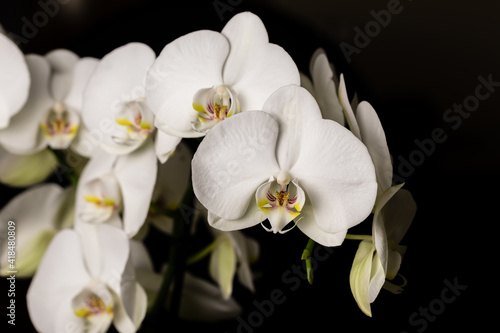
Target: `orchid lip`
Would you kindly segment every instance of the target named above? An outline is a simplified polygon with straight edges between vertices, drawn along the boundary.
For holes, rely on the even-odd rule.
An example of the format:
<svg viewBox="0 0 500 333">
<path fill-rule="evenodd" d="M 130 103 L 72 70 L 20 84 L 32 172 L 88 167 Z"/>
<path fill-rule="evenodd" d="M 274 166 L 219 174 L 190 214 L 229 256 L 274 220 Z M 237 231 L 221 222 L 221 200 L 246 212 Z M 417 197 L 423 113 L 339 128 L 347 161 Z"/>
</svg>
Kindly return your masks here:
<svg viewBox="0 0 500 333">
<path fill-rule="evenodd" d="M 228 85 L 219 85 L 211 88 L 201 89 L 196 93 L 193 99 L 193 108 L 197 113 L 196 120 L 192 122 L 193 129 L 201 133 L 205 133 L 221 121 L 224 120 L 241 111 L 240 104 L 236 94 Z"/>
<path fill-rule="evenodd" d="M 72 303 L 74 314 L 83 320 L 88 324 L 99 327 L 101 331 L 105 331 L 110 324 L 114 315 L 114 301 L 111 293 L 105 285 L 101 284 L 91 285 L 86 287 L 78 294 L 73 298 Z"/>
<path fill-rule="evenodd" d="M 49 111 L 44 121 L 42 121 L 40 125 L 42 134 L 47 140 L 50 147 L 54 149 L 64 149 L 68 148 L 77 133 L 79 126 L 79 118 L 77 114 L 69 109 L 66 105 L 57 101 Z"/>
<path fill-rule="evenodd" d="M 281 170 L 278 175 L 278 179 L 271 177 L 268 182 L 263 184 L 258 188 L 256 193 L 257 205 L 267 218 L 272 227 L 267 227 L 263 224 L 261 224 L 264 229 L 269 232 L 284 234 L 294 228 L 300 219 L 300 215 L 305 202 L 305 195 L 303 191 L 298 185 L 296 181 L 290 181 L 290 174 Z M 286 228 L 292 221 L 294 223 L 292 227 Z"/>
<path fill-rule="evenodd" d="M 112 136 L 112 140 L 117 144 L 127 146 L 132 146 L 137 145 L 144 141 L 153 132 L 154 128 L 152 125 L 152 119 L 146 119 L 149 118 L 145 111 L 141 105 L 142 100 L 139 99 L 131 102 L 124 103 L 118 111 L 114 121 L 117 124 L 115 133 Z"/>
</svg>

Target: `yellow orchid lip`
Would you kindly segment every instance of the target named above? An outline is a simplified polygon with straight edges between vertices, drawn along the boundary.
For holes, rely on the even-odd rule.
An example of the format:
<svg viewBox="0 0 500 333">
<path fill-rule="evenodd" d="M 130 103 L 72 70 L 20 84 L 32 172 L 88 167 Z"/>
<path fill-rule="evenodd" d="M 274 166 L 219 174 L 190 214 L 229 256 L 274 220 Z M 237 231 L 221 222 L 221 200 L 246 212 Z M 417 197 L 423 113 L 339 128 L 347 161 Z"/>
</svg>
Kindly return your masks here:
<svg viewBox="0 0 500 333">
<path fill-rule="evenodd" d="M 113 139 L 116 143 L 124 145 L 133 145 L 143 141 L 153 132 L 154 128 L 150 122 L 144 119 L 142 106 L 140 105 L 140 101 L 132 101 L 134 102 L 125 103 L 115 119 L 115 123 L 118 124 L 120 135 L 113 136 Z"/>
<path fill-rule="evenodd" d="M 40 123 L 41 133 L 48 140 L 48 144 L 55 149 L 63 149 L 68 147 L 76 135 L 79 129 L 78 116 L 71 112 L 63 103 L 56 103 L 49 112 L 45 120 Z"/>
<path fill-rule="evenodd" d="M 114 200 L 110 198 L 102 198 L 102 199 L 97 196 L 93 195 L 84 195 L 84 198 L 86 202 L 93 203 L 99 207 L 102 208 L 107 208 L 105 207 L 112 208 L 116 208 L 116 204 Z"/>
</svg>

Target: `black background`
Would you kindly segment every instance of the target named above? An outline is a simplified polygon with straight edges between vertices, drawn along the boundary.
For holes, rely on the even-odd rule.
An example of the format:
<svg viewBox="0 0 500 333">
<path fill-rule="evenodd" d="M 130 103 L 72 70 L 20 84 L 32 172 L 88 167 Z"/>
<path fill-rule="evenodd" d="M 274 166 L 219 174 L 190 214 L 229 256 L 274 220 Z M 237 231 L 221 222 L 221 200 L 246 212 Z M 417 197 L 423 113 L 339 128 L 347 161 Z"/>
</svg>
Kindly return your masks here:
<svg viewBox="0 0 500 333">
<path fill-rule="evenodd" d="M 308 72 L 309 59 L 317 47 L 323 47 L 339 73 L 344 73 L 349 93 L 357 92 L 360 99 L 369 101 L 376 109 L 383 125 L 394 161 L 395 173 L 406 179 L 406 187 L 413 194 L 419 208 L 414 222 L 402 243 L 409 246 L 400 271 L 409 281 L 401 296 L 383 291 L 372 305 L 373 318 L 368 318 L 358 308 L 349 289 L 349 272 L 358 241 L 347 241 L 318 266 L 313 286 L 300 279 L 293 282 L 283 278 L 299 261 L 308 239 L 297 229 L 285 235 L 272 235 L 257 227 L 244 231 L 261 243 L 261 257 L 255 268 L 262 273 L 256 284 L 256 293 L 252 294 L 237 286 L 234 294 L 245 309 L 242 320 L 256 324 L 251 330 L 257 333 L 291 329 L 323 332 L 451 332 L 459 329 L 477 332 L 496 330 L 494 311 L 498 309 L 497 244 L 498 203 L 499 137 L 498 133 L 500 86 L 454 129 L 443 117 L 446 111 L 475 93 L 479 75 L 500 83 L 500 24 L 497 18 L 500 6 L 496 1 L 400 1 L 401 12 L 392 16 L 391 21 L 347 62 L 338 44 L 344 42 L 354 46 L 355 26 L 364 31 L 366 24 L 374 20 L 373 13 L 387 8 L 389 1 L 267 1 L 219 1 L 231 7 L 219 15 L 212 1 L 193 1 L 168 5 L 158 1 L 125 0 L 121 1 L 74 0 L 59 7 L 60 11 L 21 45 L 23 52 L 43 54 L 55 48 L 67 48 L 82 56 L 101 57 L 115 48 L 129 42 L 138 41 L 149 45 L 158 53 L 171 40 L 194 30 L 207 29 L 220 31 L 233 14 L 249 10 L 259 15 L 267 28 L 271 42 L 278 44 L 290 53 L 301 71 Z M 42 10 L 37 1 L 1 1 L 0 21 L 7 31 L 23 36 L 23 26 Z M 467 286 L 455 300 L 445 306 L 443 311 L 425 324 L 412 325 L 409 317 L 441 299 L 446 280 Z M 416 157 L 420 149 L 414 140 L 425 141 L 436 127 L 442 129 L 447 139 L 442 143 L 436 143 L 432 153 L 424 155 L 411 172 L 401 173 L 400 161 Z M 28 282 L 18 280 L 16 329 L 8 328 L 12 332 L 28 332 L 32 330 L 23 301 Z M 237 332 L 240 321 L 233 320 L 215 325 L 182 323 L 182 330 L 205 330 L 217 332 Z M 286 299 L 282 304 L 276 305 L 269 316 L 255 314 L 258 309 L 255 304 L 268 300 L 273 290 L 280 290 Z M 19 190 L 2 187 L 2 205 Z M 7 292 L 7 283 L 2 283 L 2 300 Z M 300 280 L 297 290 L 290 289 Z M 9 319 L 2 315 L 2 325 Z M 196 268 L 201 271 L 206 262 Z M 359 227 L 363 231 L 370 226 Z"/>
</svg>

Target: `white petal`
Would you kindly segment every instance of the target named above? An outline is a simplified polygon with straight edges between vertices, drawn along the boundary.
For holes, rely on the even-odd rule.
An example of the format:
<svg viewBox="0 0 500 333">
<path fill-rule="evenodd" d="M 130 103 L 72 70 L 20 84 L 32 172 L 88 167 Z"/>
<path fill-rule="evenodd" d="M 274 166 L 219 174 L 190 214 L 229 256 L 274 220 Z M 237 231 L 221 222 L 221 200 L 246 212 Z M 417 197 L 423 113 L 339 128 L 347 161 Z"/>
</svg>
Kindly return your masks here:
<svg viewBox="0 0 500 333">
<path fill-rule="evenodd" d="M 210 131 L 199 146 L 192 162 L 193 182 L 193 188 L 196 196 L 205 207 L 216 215 L 226 219 L 234 220 L 243 216 L 247 210 L 250 199 L 261 184 L 278 171 L 278 167 L 274 153 L 278 131 L 278 124 L 272 116 L 264 112 L 256 111 L 237 114 L 219 124 Z"/>
<path fill-rule="evenodd" d="M 124 210 L 123 217 L 124 229 L 128 236 L 132 237 L 139 231 L 145 220 L 149 209 L 157 174 L 157 161 L 152 141 L 149 138 L 148 141 L 140 148 L 128 155 L 120 156 L 116 163 L 114 173 L 120 185 L 122 193 Z"/>
<path fill-rule="evenodd" d="M 309 91 L 309 94 L 310 92 L 312 96 L 316 98 L 315 93 L 314 87 L 312 81 L 306 75 L 301 72 L 299 72 L 301 81 L 300 86 L 304 88 Z"/>
<path fill-rule="evenodd" d="M 130 281 L 131 288 L 130 292 L 132 293 L 129 297 L 119 300 L 115 305 L 115 313 L 113 322 L 116 329 L 121 333 L 136 332 L 145 316 L 147 308 L 147 297 L 146 293 L 140 284 Z"/>
<path fill-rule="evenodd" d="M 0 59 L 2 59 L 0 66 L 0 129 L 5 128 L 9 125 L 10 118 L 20 110 L 26 101 L 28 97 L 30 82 L 30 76 L 24 56 L 17 46 L 6 36 L 0 33 Z"/>
<path fill-rule="evenodd" d="M 79 59 L 77 63 L 74 65 L 74 69 L 70 86 L 68 91 L 65 95 L 64 102 L 75 110 L 80 113 L 82 109 L 83 103 L 84 92 L 89 80 L 98 64 L 100 60 L 93 58 L 87 57 Z"/>
<path fill-rule="evenodd" d="M 31 77 L 31 83 L 29 97 L 25 105 L 11 120 L 9 127 L 0 131 L 0 142 L 4 147 L 8 151 L 15 154 L 29 154 L 39 151 L 43 148 L 44 140 L 40 133 L 40 124 L 45 117 L 52 106 L 53 101 L 48 91 L 49 87 L 50 69 L 48 62 L 45 58 L 37 55 L 28 55 L 26 58 Z"/>
<path fill-rule="evenodd" d="M 391 159 L 384 131 L 376 112 L 368 102 L 363 101 L 358 105 L 357 112 L 357 119 L 361 135 L 375 166 L 379 187 L 378 192 L 382 193 L 391 186 L 392 182 L 393 171 Z"/>
<path fill-rule="evenodd" d="M 19 273 L 28 275 L 32 274 L 38 263 L 45 249 L 41 242 L 37 248 L 36 240 L 41 241 L 39 235 L 50 233 L 56 234 L 56 219 L 59 208 L 64 199 L 64 192 L 62 188 L 55 184 L 45 184 L 30 188 L 15 197 L 1 210 L 0 215 L 1 221 L 6 221 L 0 225 L 0 234 L 7 235 L 7 222 L 12 220 L 15 224 L 16 236 L 16 250 L 20 261 L 30 256 L 31 262 L 24 262 L 32 267 L 29 271 L 23 272 L 24 266 L 17 261 Z M 0 267 L 3 276 L 7 270 L 7 242 L 2 242 L 1 259 Z M 36 259 L 30 252 L 34 247 L 38 250 Z"/>
<path fill-rule="evenodd" d="M 7 185 L 17 187 L 26 187 L 43 181 L 56 169 L 58 161 L 50 150 L 46 149 L 31 155 L 17 155 L 11 154 L 0 147 L 0 182 Z"/>
<path fill-rule="evenodd" d="M 254 240 L 246 237 L 242 232 L 238 231 L 230 232 L 230 235 L 233 245 L 234 250 L 237 258 L 238 264 L 237 272 L 238 278 L 241 284 L 248 288 L 252 293 L 255 289 L 254 286 L 252 273 L 250 267 L 250 254 L 248 253 L 248 249 L 247 244 L 257 245 L 257 252 L 258 250 L 258 243 Z"/>
<path fill-rule="evenodd" d="M 266 216 L 264 214 L 256 204 L 255 197 L 251 197 L 249 200 L 248 207 L 246 211 L 242 217 L 233 220 L 229 219 L 224 219 L 209 211 L 208 214 L 208 223 L 213 227 L 219 230 L 224 231 L 231 231 L 245 229 L 256 225 L 266 220 Z"/>
<path fill-rule="evenodd" d="M 261 109 L 274 116 L 279 125 L 279 134 L 276 152 L 280 169 L 284 171 L 289 171 L 297 159 L 300 152 L 300 146 L 303 138 L 305 125 L 309 121 L 322 118 L 320 110 L 316 101 L 313 97 L 306 89 L 296 85 L 287 85 L 275 91 L 267 100 Z"/>
<path fill-rule="evenodd" d="M 27 293 L 27 303 L 31 321 L 39 332 L 56 332 L 56 323 L 64 318 L 69 325 L 75 318 L 74 313 L 67 310 L 71 308 L 71 301 L 74 296 L 82 290 L 91 279 L 86 270 L 82 255 L 82 251 L 78 234 L 72 230 L 64 230 L 57 234 L 49 246 L 31 283 Z"/>
<path fill-rule="evenodd" d="M 182 138 L 180 137 L 169 135 L 162 131 L 157 131 L 156 135 L 155 144 L 155 149 L 158 159 L 161 163 L 165 163 L 174 151 L 178 144 L 180 143 Z"/>
<path fill-rule="evenodd" d="M 311 76 L 314 84 L 315 96 L 321 109 L 324 118 L 335 121 L 344 126 L 344 117 L 343 110 L 338 97 L 334 81 L 334 72 L 323 49 L 318 49 L 311 58 L 310 69 Z"/>
<path fill-rule="evenodd" d="M 350 129 L 357 138 L 361 140 L 362 139 L 357 121 L 354 113 L 349 101 L 347 93 L 344 78 L 342 73 L 340 76 L 339 90 L 338 94 L 340 102 L 344 111 L 344 114 Z"/>
<path fill-rule="evenodd" d="M 335 233 L 343 231 L 363 221 L 371 212 L 375 201 L 377 186 L 374 167 L 366 148 L 352 133 L 337 123 L 330 120 L 319 119 L 305 124 L 299 158 L 290 172 L 299 182 L 310 199 L 306 204 L 312 205 L 316 222 L 321 229 L 330 233 Z"/>
<path fill-rule="evenodd" d="M 242 110 L 260 110 L 269 96 L 280 87 L 291 84 L 300 85 L 300 78 L 298 70 L 294 62 L 287 52 L 277 45 L 269 43 L 267 32 L 264 25 L 258 16 L 249 12 L 245 12 L 234 16 L 226 25 L 221 33 L 230 41 L 230 51 L 225 64 L 223 79 L 225 84 L 229 85 L 236 91 Z"/>
<path fill-rule="evenodd" d="M 85 124 L 89 130 L 100 130 L 102 135 L 100 140 L 103 145 L 111 149 L 115 148 L 119 149 L 123 146 L 115 142 L 112 137 L 116 135 L 117 127 L 121 126 L 116 123 L 116 119 L 126 103 L 145 100 L 145 81 L 146 75 L 155 58 L 155 53 L 149 46 L 139 43 L 129 43 L 114 50 L 108 54 L 100 61 L 88 83 L 84 96 L 82 115 Z M 123 151 L 117 150 L 113 153 L 127 153 L 136 148 L 134 145 L 131 149 Z"/>
<path fill-rule="evenodd" d="M 389 251 L 389 253 L 387 265 L 387 279 L 391 280 L 395 278 L 399 270 L 402 260 L 402 256 L 399 252 L 395 251 Z"/>
<path fill-rule="evenodd" d="M 158 57 L 148 74 L 146 90 L 148 103 L 156 116 L 155 125 L 161 130 L 169 134 L 184 137 L 199 137 L 204 135 L 194 131 L 191 123 L 197 115 L 192 106 L 194 94 L 202 88 L 208 88 L 222 84 L 222 69 L 229 50 L 229 44 L 225 37 L 216 32 L 203 30 L 190 33 L 181 37 L 166 45 Z"/>
<path fill-rule="evenodd" d="M 55 101 L 63 101 L 68 92 L 73 80 L 73 74 L 75 66 L 79 58 L 76 54 L 71 51 L 64 49 L 58 49 L 52 51 L 45 55 L 45 57 L 49 62 L 51 69 L 51 82 L 50 89 L 51 95 Z"/>
</svg>

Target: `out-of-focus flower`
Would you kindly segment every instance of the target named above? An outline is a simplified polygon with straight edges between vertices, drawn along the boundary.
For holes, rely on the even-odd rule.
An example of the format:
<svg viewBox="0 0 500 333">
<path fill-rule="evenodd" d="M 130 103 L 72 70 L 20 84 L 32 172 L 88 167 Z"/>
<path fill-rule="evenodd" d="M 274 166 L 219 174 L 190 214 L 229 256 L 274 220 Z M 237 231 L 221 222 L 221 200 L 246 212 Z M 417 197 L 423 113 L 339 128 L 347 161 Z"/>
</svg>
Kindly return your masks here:
<svg viewBox="0 0 500 333">
<path fill-rule="evenodd" d="M 58 233 L 49 246 L 32 281 L 27 294 L 27 301 L 30 317 L 38 332 L 64 332 L 69 331 L 106 332 L 112 322 L 119 332 L 135 332 L 144 318 L 147 305 L 147 297 L 143 289 L 126 268 L 129 257 L 129 241 L 124 232 L 114 227 L 105 225 L 95 226 L 88 225 L 84 233 L 79 233 L 74 230 L 65 230 Z"/>
<path fill-rule="evenodd" d="M 208 220 L 212 226 L 225 231 L 242 229 L 263 222 L 267 217 L 271 225 L 267 230 L 282 233 L 287 231 L 286 227 L 291 221 L 313 240 L 325 246 L 335 246 L 341 244 L 345 236 L 347 229 L 363 221 L 371 212 L 375 199 L 377 186 L 373 164 L 365 146 L 346 129 L 332 120 L 324 120 L 314 98 L 303 88 L 291 85 L 279 89 L 268 98 L 261 111 L 245 112 L 235 116 L 214 128 L 201 143 L 193 159 L 193 186 L 196 196 L 209 212 Z"/>
<path fill-rule="evenodd" d="M 0 63 L 0 130 L 8 127 L 10 123 L 11 118 L 19 112 L 26 101 L 28 97 L 30 82 L 30 76 L 26 62 L 23 54 L 17 46 L 0 30 L 0 59 L 3 59 Z"/>
<path fill-rule="evenodd" d="M 344 114 L 337 93 L 338 80 L 333 65 L 329 62 L 324 50 L 320 48 L 313 55 L 310 62 L 309 71 L 311 76 L 311 80 L 301 72 L 301 85 L 309 91 L 315 98 L 321 110 L 324 119 L 330 119 L 335 121 L 342 125 L 345 125 Z"/>
<path fill-rule="evenodd" d="M 12 154 L 0 147 L 0 182 L 7 185 L 15 187 L 26 187 L 43 181 L 57 168 L 57 160 L 54 155 L 50 150 L 46 149 L 34 154 L 28 155 L 18 155 Z"/>
<path fill-rule="evenodd" d="M 213 250 L 210 257 L 209 270 L 210 275 L 218 284 L 224 299 L 229 299 L 232 293 L 234 276 L 237 273 L 239 281 L 246 287 L 253 292 L 254 290 L 253 277 L 250 268 L 250 263 L 258 258 L 259 252 L 259 244 L 254 240 L 247 237 L 239 231 L 233 231 L 225 232 L 212 229 L 213 233 L 216 237 Z"/>
<path fill-rule="evenodd" d="M 76 197 L 75 221 L 75 228 L 79 228 L 83 224 L 90 223 L 94 224 L 104 223 L 113 225 L 124 230 L 129 237 L 133 237 L 139 230 L 145 221 L 149 208 L 157 173 L 157 162 L 151 139 L 148 139 L 144 145 L 127 155 L 113 155 L 98 149 L 85 167 L 79 180 Z M 123 218 L 119 217 L 122 212 Z"/>
<path fill-rule="evenodd" d="M 47 247 L 54 236 L 60 230 L 73 226 L 74 200 L 74 188 L 70 187 L 65 189 L 55 184 L 45 184 L 28 189 L 11 200 L 0 212 L 0 221 L 13 221 L 15 229 L 15 246 L 16 258 L 15 265 L 18 277 L 29 277 L 34 274 Z M 9 267 L 7 257 L 7 238 L 8 232 L 6 223 L 0 223 L 0 233 L 3 239 L 1 243 L 0 256 L 1 260 L 0 267 L 0 272 L 2 276 L 8 275 Z"/>
<path fill-rule="evenodd" d="M 184 276 L 183 286 L 179 309 L 179 317 L 185 320 L 207 322 L 211 323 L 231 319 L 236 317 L 241 313 L 242 309 L 233 298 L 224 299 L 218 287 L 204 280 L 186 272 Z M 153 304 L 162 282 L 163 274 L 156 273 L 153 268 L 152 262 L 146 249 L 142 243 L 131 240 L 131 256 L 137 278 L 148 294 L 148 303 L 150 307 Z M 163 272 L 167 267 L 165 266 Z"/>
<path fill-rule="evenodd" d="M 166 133 L 182 137 L 201 137 L 218 123 L 241 111 L 252 110 L 260 110 L 268 97 L 277 89 L 285 85 L 301 83 L 296 65 L 288 54 L 280 47 L 269 42 L 267 31 L 260 18 L 248 11 L 234 16 L 226 25 L 220 33 L 207 30 L 196 31 L 181 37 L 166 45 L 148 73 L 146 92 L 148 102 L 156 116 L 155 126 Z"/>
<path fill-rule="evenodd" d="M 48 53 L 45 57 L 33 54 L 27 55 L 26 60 L 31 78 L 31 83 L 28 100 L 20 111 L 12 118 L 8 127 L 0 131 L 0 143 L 9 153 L 25 155 L 36 153 L 47 147 L 54 149 L 65 149 L 70 147 L 83 156 L 88 157 L 93 152 L 87 145 L 83 150 L 80 144 L 71 145 L 82 129 L 80 118 L 83 91 L 90 75 L 97 63 L 97 59 L 91 58 L 80 58 L 69 50 L 59 49 Z"/>
<path fill-rule="evenodd" d="M 391 228 L 393 233 L 405 233 L 413 219 L 416 207 L 411 195 L 406 191 L 399 195 L 404 184 L 392 185 L 393 167 L 383 128 L 376 112 L 368 102 L 362 101 L 357 107 L 355 112 L 349 103 L 343 77 L 341 74 L 339 90 L 340 101 L 348 123 L 353 132 L 366 146 L 375 166 L 376 176 L 378 185 L 377 198 L 373 211 L 372 240 L 361 241 L 353 263 L 350 277 L 351 289 L 358 305 L 365 314 L 371 316 L 370 304 L 374 301 L 385 282 L 386 277 L 393 276 L 388 274 L 388 266 L 391 266 L 391 272 L 394 272 L 394 266 L 400 267 L 401 257 L 389 250 L 387 229 Z M 399 204 L 404 204 L 406 211 L 396 210 L 402 216 L 396 216 L 391 210 L 396 208 L 395 204 L 388 205 L 393 200 Z M 401 241 L 402 235 L 397 237 L 397 242 Z M 391 218 L 387 219 L 388 214 Z"/>
<path fill-rule="evenodd" d="M 99 137 L 101 148 L 112 154 L 127 154 L 137 149 L 154 133 L 154 115 L 146 102 L 145 85 L 146 75 L 155 59 L 155 52 L 148 46 L 141 43 L 129 43 L 110 52 L 100 61 L 90 80 L 84 96 L 83 119 L 88 128 L 101 133 Z M 155 137 L 155 149 L 158 157 L 163 164 L 181 140 L 177 137 L 170 136 L 164 133 L 156 132 Z"/>
</svg>

